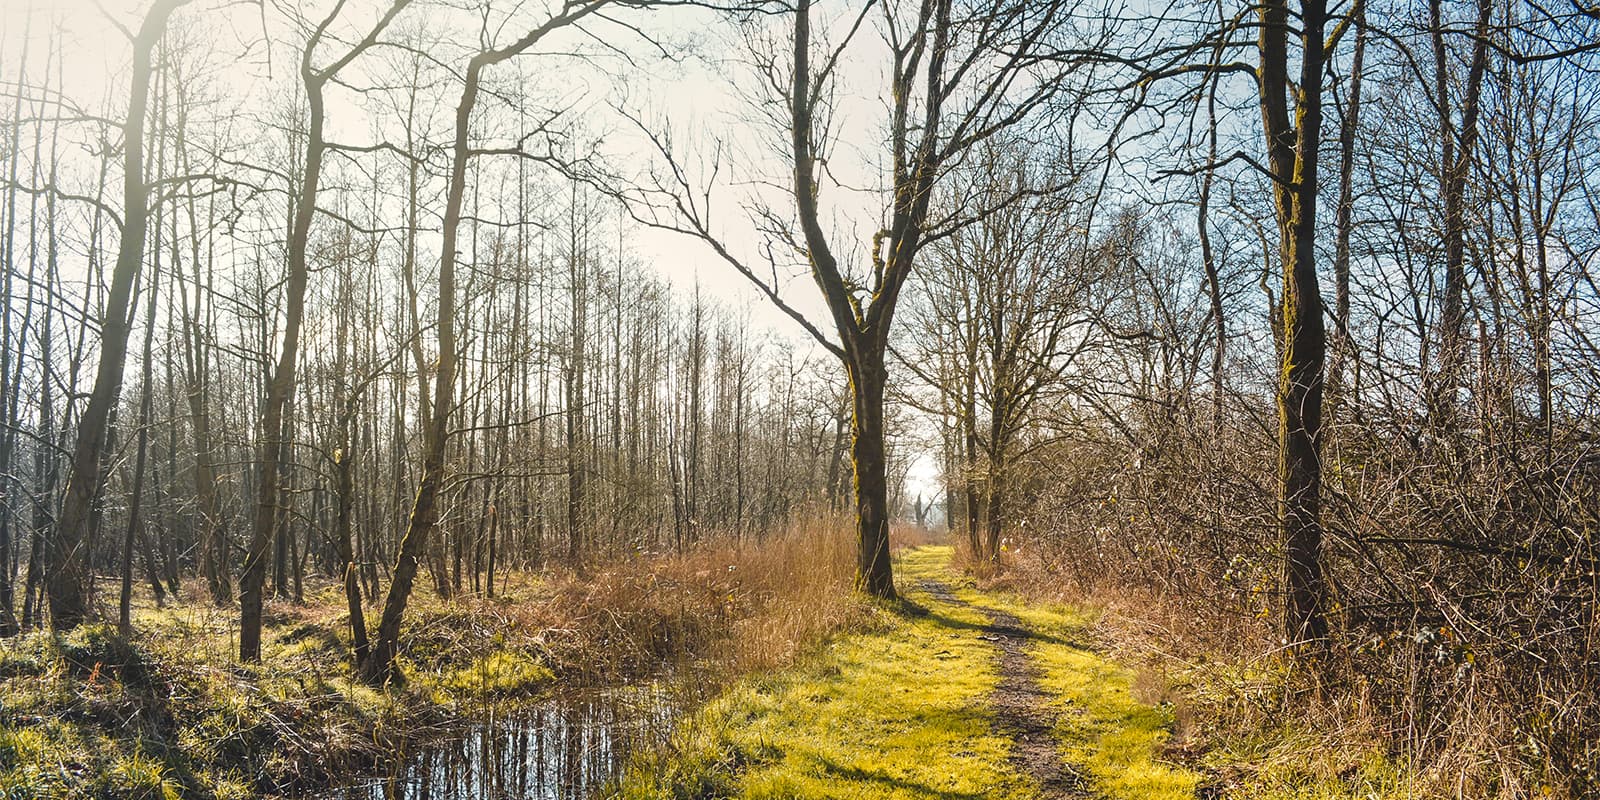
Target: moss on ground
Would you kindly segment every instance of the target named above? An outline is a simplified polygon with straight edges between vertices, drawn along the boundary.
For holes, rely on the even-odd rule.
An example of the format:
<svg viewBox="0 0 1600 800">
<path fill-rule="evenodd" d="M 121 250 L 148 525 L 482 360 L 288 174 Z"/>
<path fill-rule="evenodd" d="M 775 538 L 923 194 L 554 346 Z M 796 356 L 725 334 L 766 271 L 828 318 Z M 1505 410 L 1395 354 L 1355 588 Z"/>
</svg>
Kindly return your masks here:
<svg viewBox="0 0 1600 800">
<path fill-rule="evenodd" d="M 1046 673 L 1044 683 L 1064 705 L 1063 738 L 1066 757 L 1088 769 L 1108 797 L 1140 799 L 1198 794 L 1268 800 L 1406 800 L 1457 794 L 1429 787 L 1401 761 L 1380 746 L 1381 737 L 1360 729 L 1361 714 L 1348 709 L 1321 707 L 1308 714 L 1285 703 L 1297 685 L 1288 660 L 1277 656 L 1241 661 L 1202 656 L 1191 661 L 1170 656 L 1171 642 L 1160 639 L 1161 627 L 1139 628 L 1137 610 L 1123 612 L 1125 628 L 1112 631 L 1098 625 L 1100 611 L 1030 601 L 1002 591 L 983 594 L 988 603 L 1020 615 L 1040 630 L 1056 629 L 1120 638 L 1122 664 L 1070 649 L 1045 648 L 1038 651 Z M 1139 646 L 1127 647 L 1129 616 L 1139 637 L 1149 637 Z M 1181 727 L 1185 735 L 1176 744 L 1169 741 L 1172 728 Z M 1137 673 L 1126 664 L 1138 662 Z"/>
<path fill-rule="evenodd" d="M 1032 797 L 1035 786 L 1008 763 L 1011 740 L 995 730 L 988 700 L 998 684 L 994 646 L 980 637 L 988 618 L 977 609 L 938 601 L 917 588 L 923 578 L 957 583 L 957 597 L 976 605 L 1007 609 L 1021 617 L 1033 632 L 1032 656 L 1043 670 L 1042 682 L 1059 703 L 1063 758 L 1088 777 L 1097 796 L 1146 800 L 1193 797 L 1197 775 L 1159 760 L 1170 723 L 1167 713 L 1133 700 L 1131 673 L 1078 646 L 1088 618 L 1067 609 L 1031 607 L 980 593 L 948 572 L 949 548 L 927 547 L 901 553 L 898 574 L 901 591 L 920 609 L 882 610 L 880 630 L 837 639 L 801 667 L 743 681 L 687 722 L 666 756 L 638 763 L 625 775 L 619 793 L 626 799 L 732 797 L 750 800 L 878 798 L 929 800 Z"/>
<path fill-rule="evenodd" d="M 404 684 L 378 690 L 359 681 L 351 667 L 342 594 L 332 592 L 303 606 L 275 605 L 266 622 L 262 665 L 240 664 L 233 659 L 235 611 L 193 602 L 162 608 L 146 603 L 136 609 L 136 636 L 126 640 L 108 625 L 85 625 L 61 637 L 39 630 L 0 643 L 0 798 L 245 798 L 320 786 L 384 759 L 392 745 L 421 731 L 466 720 L 478 701 L 536 700 L 555 677 L 536 647 L 537 630 L 511 630 L 501 638 L 450 633 L 499 625 L 494 605 L 464 606 L 425 596 L 418 606 L 414 650 L 407 655 Z"/>
<path fill-rule="evenodd" d="M 1201 775 L 1166 759 L 1163 754 L 1174 724 L 1171 708 L 1140 703 L 1133 695 L 1134 671 L 1087 648 L 1092 617 L 1080 610 L 1048 605 L 1029 605 L 1004 595 L 979 593 L 968 585 L 956 592 L 959 598 L 1008 611 L 1021 618 L 1037 638 L 1031 653 L 1042 672 L 1040 684 L 1053 698 L 1064 759 L 1086 776 L 1100 795 L 1123 800 L 1164 800 L 1194 797 Z"/>
</svg>

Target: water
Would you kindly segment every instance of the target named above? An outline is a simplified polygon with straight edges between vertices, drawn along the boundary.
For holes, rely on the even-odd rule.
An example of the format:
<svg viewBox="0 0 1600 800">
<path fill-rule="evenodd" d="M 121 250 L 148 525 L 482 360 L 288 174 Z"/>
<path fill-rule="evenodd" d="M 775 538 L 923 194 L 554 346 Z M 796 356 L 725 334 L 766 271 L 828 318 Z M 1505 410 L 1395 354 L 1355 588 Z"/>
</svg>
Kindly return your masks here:
<svg viewBox="0 0 1600 800">
<path fill-rule="evenodd" d="M 674 701 L 659 687 L 633 687 L 618 689 L 565 692 L 505 720 L 491 718 L 446 741 L 430 743 L 397 756 L 387 775 L 366 778 L 323 796 L 327 800 L 585 800 L 596 797 L 623 768 L 631 754 L 663 742 L 676 715 Z"/>
</svg>

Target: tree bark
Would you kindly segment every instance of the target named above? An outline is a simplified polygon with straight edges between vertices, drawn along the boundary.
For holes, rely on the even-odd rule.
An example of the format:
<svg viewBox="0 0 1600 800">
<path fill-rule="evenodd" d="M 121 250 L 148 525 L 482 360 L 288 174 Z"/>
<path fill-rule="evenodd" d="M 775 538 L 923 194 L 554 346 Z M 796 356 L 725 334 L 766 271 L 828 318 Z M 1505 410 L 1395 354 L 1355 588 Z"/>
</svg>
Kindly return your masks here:
<svg viewBox="0 0 1600 800">
<path fill-rule="evenodd" d="M 336 465 L 338 488 L 336 520 L 336 539 L 337 555 L 350 623 L 354 661 L 359 666 L 367 660 L 370 650 L 367 636 L 357 564 L 354 552 L 352 530 L 352 505 L 354 493 L 352 455 L 347 448 L 336 454 Z"/>
<path fill-rule="evenodd" d="M 854 496 L 857 520 L 858 558 L 856 584 L 858 589 L 874 597 L 891 599 L 896 596 L 889 550 L 889 518 L 887 498 L 887 469 L 884 418 L 884 395 L 887 379 L 884 346 L 862 348 L 850 362 L 849 375 L 852 392 L 852 463 L 854 470 Z"/>
<path fill-rule="evenodd" d="M 568 562 L 574 566 L 581 562 L 584 550 L 583 521 L 586 469 L 583 456 L 585 448 L 585 368 L 588 266 L 584 257 L 580 255 L 577 227 L 578 201 L 577 186 L 574 184 L 569 212 L 569 242 L 568 265 L 570 316 L 569 362 L 565 373 L 566 425 L 565 435 L 567 491 L 566 517 Z M 693 503 L 693 487 L 691 483 L 688 498 Z"/>
<path fill-rule="evenodd" d="M 986 527 L 986 558 L 992 562 L 999 562 L 1001 537 L 1003 532 L 1006 484 L 1005 470 L 1007 466 L 1003 459 L 1003 450 L 997 445 L 991 464 L 990 479 L 988 489 Z"/>
<path fill-rule="evenodd" d="M 301 74 L 306 83 L 310 112 L 303 179 L 289 240 L 289 261 L 285 297 L 285 323 L 282 348 L 267 387 L 258 429 L 256 512 L 252 521 L 252 534 L 240 578 L 240 660 L 250 662 L 260 660 L 263 597 L 268 557 L 280 519 L 281 463 L 287 443 L 284 438 L 284 412 L 293 391 L 308 274 L 306 247 L 315 208 L 323 152 L 322 129 L 324 112 L 319 80 L 309 66 L 312 47 L 308 46 Z"/>
</svg>

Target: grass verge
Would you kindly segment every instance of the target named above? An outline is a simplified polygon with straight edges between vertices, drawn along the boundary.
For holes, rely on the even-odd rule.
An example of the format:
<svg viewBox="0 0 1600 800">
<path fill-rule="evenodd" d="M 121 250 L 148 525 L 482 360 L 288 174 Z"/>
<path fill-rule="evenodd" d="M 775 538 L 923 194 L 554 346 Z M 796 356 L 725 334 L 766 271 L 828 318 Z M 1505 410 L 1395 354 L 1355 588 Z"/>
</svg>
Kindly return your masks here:
<svg viewBox="0 0 1600 800">
<path fill-rule="evenodd" d="M 1069 602 L 1086 612 L 1084 635 L 1127 668 L 1132 701 L 1163 710 L 1172 720 L 1173 737 L 1157 746 L 1167 759 L 1183 764 L 1201 775 L 1201 794 L 1267 800 L 1409 800 L 1453 795 L 1389 751 L 1357 693 L 1318 692 L 1293 671 L 1265 626 L 1235 619 L 1208 619 L 1158 593 L 1099 585 L 1080 592 L 1037 561 L 1013 555 L 1003 571 L 986 564 L 965 567 L 985 591 L 1026 605 Z"/>
</svg>

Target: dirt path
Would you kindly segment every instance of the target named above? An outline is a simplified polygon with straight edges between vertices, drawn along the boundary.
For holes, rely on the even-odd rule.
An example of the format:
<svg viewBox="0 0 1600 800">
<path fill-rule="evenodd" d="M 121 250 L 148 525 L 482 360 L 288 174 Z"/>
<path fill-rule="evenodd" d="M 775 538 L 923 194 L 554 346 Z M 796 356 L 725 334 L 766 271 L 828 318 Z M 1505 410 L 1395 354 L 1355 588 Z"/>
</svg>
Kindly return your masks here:
<svg viewBox="0 0 1600 800">
<path fill-rule="evenodd" d="M 970 603 L 955 596 L 948 585 L 940 581 L 923 579 L 919 586 L 937 601 L 975 610 L 987 615 L 990 620 L 981 638 L 994 643 L 998 650 L 999 683 L 991 697 L 997 729 L 1012 739 L 1011 765 L 1019 771 L 1032 777 L 1040 788 L 1039 797 L 1048 800 L 1093 797 L 1084 778 L 1062 760 L 1054 732 L 1056 716 L 1049 708 L 1050 696 L 1040 685 L 1038 669 L 1025 648 L 1032 635 L 1020 619 L 1011 613 Z"/>
</svg>

